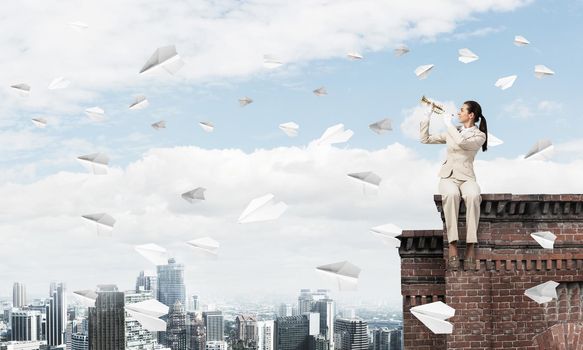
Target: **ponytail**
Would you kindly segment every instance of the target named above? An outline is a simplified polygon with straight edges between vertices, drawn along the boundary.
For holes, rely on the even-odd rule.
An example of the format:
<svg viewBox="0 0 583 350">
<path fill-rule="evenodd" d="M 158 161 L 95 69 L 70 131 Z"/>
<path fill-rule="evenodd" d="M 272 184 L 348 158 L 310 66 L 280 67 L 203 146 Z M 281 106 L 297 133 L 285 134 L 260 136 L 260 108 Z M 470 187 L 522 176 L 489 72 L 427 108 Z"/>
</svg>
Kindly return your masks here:
<svg viewBox="0 0 583 350">
<path fill-rule="evenodd" d="M 463 103 L 468 106 L 468 113 L 474 113 L 475 118 L 475 122 L 479 122 L 479 130 L 486 135 L 486 139 L 482 147 L 482 151 L 484 152 L 487 150 L 488 138 L 487 123 L 485 118 L 482 113 L 482 109 L 479 103 L 475 101 L 467 101 Z"/>
<path fill-rule="evenodd" d="M 485 134 L 486 135 L 486 139 L 483 145 L 482 146 L 482 150 L 483 152 L 487 151 L 488 138 L 487 123 L 485 118 L 482 114 L 479 119 L 480 119 L 479 130 Z"/>
</svg>

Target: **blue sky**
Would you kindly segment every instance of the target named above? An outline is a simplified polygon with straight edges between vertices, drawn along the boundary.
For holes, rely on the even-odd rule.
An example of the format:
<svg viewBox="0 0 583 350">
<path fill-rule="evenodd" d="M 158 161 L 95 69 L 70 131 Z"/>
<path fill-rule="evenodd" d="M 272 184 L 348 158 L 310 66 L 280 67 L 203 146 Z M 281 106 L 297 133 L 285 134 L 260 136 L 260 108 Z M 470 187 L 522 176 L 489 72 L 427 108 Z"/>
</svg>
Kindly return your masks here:
<svg viewBox="0 0 583 350">
<path fill-rule="evenodd" d="M 357 299 L 399 303 L 398 290 L 384 291 L 398 275 L 397 255 L 379 251 L 366 228 L 392 221 L 407 229 L 440 227 L 430 199 L 437 186 L 436 171 L 444 148 L 420 144 L 413 136 L 422 94 L 458 105 L 468 98 L 481 102 L 491 132 L 506 142 L 478 155 L 478 178 L 483 171 L 483 189 L 495 192 L 579 192 L 575 179 L 581 170 L 580 156 L 583 151 L 578 103 L 583 74 L 582 1 L 487 2 L 482 5 L 444 1 L 432 3 L 433 10 L 425 10 L 424 2 L 396 2 L 385 7 L 372 0 L 361 6 L 388 12 L 373 16 L 347 0 L 342 8 L 326 9 L 327 4 L 230 2 L 219 5 L 197 2 L 195 7 L 211 13 L 191 21 L 178 14 L 190 2 L 181 2 L 158 19 L 149 13 L 163 4 L 152 0 L 152 8 L 139 8 L 126 19 L 122 15 L 126 5 L 111 3 L 109 12 L 88 1 L 76 10 L 66 3 L 67 15 L 15 33 L 7 19 L 1 21 L 4 45 L 13 43 L 3 62 L 1 125 L 0 195 L 9 197 L 0 228 L 8 243 L 23 235 L 31 238 L 32 252 L 44 250 L 45 245 L 85 237 L 73 246 L 56 246 L 55 254 L 79 250 L 67 259 L 80 259 L 73 270 L 65 260 L 55 262 L 49 275 L 54 279 L 65 279 L 104 263 L 98 256 L 85 260 L 84 249 L 102 247 L 131 256 L 131 245 L 153 242 L 172 246 L 194 234 L 190 227 L 205 227 L 195 235 L 214 234 L 224 241 L 231 258 L 240 243 L 253 255 L 273 248 L 273 257 L 285 255 L 287 273 L 307 272 L 314 265 L 352 258 L 372 271 Z M 230 224 L 250 199 L 269 192 L 279 195 L 295 210 L 281 223 L 242 229 L 250 238 L 228 236 L 227 231 L 238 231 L 240 226 Z M 188 65 L 175 75 L 138 76 L 137 72 L 156 47 L 174 43 Z M 116 212 L 121 226 L 111 241 L 97 240 L 78 219 L 82 210 Z M 355 133 L 348 143 L 338 145 L 328 152 L 308 150 L 307 145 L 336 123 L 343 123 Z M 362 190 L 344 179 L 345 172 L 375 170 L 385 178 L 379 197 L 361 196 Z M 126 261 L 113 260 L 107 264 L 129 264 L 109 282 L 104 273 L 78 279 L 77 289 L 91 288 L 91 284 L 114 282 L 123 285 L 146 265 L 133 259 Z M 101 151 L 111 156 L 112 174 L 96 180 L 85 173 L 74 157 Z M 206 181 L 210 198 L 224 198 L 190 212 L 174 195 Z M 550 138 L 557 147 L 556 157 L 548 163 L 524 163 L 520 159 L 537 140 Z M 0 280 L 24 280 L 36 290 L 45 290 L 38 262 L 19 271 L 0 269 Z M 266 275 L 293 293 L 301 287 L 318 287 L 316 276 L 296 284 L 276 280 L 285 274 L 266 268 Z M 282 67 L 269 71 L 260 67 L 262 54 L 279 52 L 290 59 Z M 288 6 L 299 13 L 314 11 L 305 24 L 289 29 L 282 14 Z M 22 20 L 34 22 L 34 2 L 14 6 L 7 11 Z M 226 278 L 237 273 L 232 264 L 241 263 L 241 255 L 210 266 Z M 43 85 L 60 74 L 72 79 L 70 88 L 47 92 Z M 387 117 L 393 121 L 393 132 L 376 136 L 367 125 Z M 108 117 L 104 123 L 90 122 L 83 112 L 84 108 L 102 106 Z M 294 121 L 300 125 L 300 136 L 291 139 L 277 128 L 280 123 Z M 9 85 L 30 81 L 33 93 L 27 98 L 15 96 Z M 466 65 L 457 61 L 457 50 L 468 47 L 481 58 Z M 503 91 L 493 86 L 498 77 L 518 74 L 514 87 Z M 144 94 L 151 104 L 144 110 L 132 111 L 127 108 L 137 94 Z M 318 232 L 333 241 L 327 249 L 305 246 L 321 236 L 310 237 L 309 232 Z M 72 33 L 65 23 L 80 18 L 91 24 L 84 33 Z M 532 69 L 542 63 L 557 72 L 551 77 L 536 80 Z M 426 80 L 418 80 L 412 71 L 421 64 L 436 65 Z M 286 247 L 268 232 L 304 237 Z M 240 293 L 254 293 L 256 287 L 270 285 L 269 280 L 242 285 Z M 241 34 L 225 29 L 224 16 L 241 23 Z M 398 42 L 405 42 L 412 51 L 399 58 L 392 53 Z M 41 116 L 50 120 L 46 129 L 36 129 L 29 119 Z M 221 281 L 213 273 L 202 293 L 210 294 Z M 269 30 L 305 32 L 297 36 L 270 37 Z M 198 121 L 213 121 L 216 131 L 209 134 L 199 129 Z M 532 42 L 524 48 L 513 45 L 514 35 L 523 35 Z M 549 171 L 525 186 L 522 178 L 543 169 Z M 353 11 L 357 16 L 345 26 L 334 18 Z M 361 61 L 348 61 L 345 54 L 356 49 L 365 56 Z M 156 132 L 149 124 L 165 119 L 168 128 Z M 147 216 L 157 215 L 170 226 L 159 228 Z M 240 108 L 238 98 L 249 95 L 255 102 Z M 311 91 L 325 85 L 329 95 L 317 97 Z M 476 6 L 470 14 L 458 13 L 456 6 Z M 64 35 L 48 41 L 43 29 Z M 250 263 L 257 269 L 270 265 L 266 260 Z M 223 42 L 208 44 L 214 32 Z M 415 174 L 414 185 L 407 182 L 407 174 Z M 11 267 L 10 254 L 0 260 Z M 1 285 L 0 294 L 7 294 L 9 285 Z M 59 202 L 47 209 L 50 197 Z M 94 193 L 103 193 L 107 199 L 97 199 Z M 561 179 L 561 185 L 552 186 L 553 179 Z M 91 187 L 92 195 L 78 192 Z M 249 243 L 257 239 L 262 242 L 260 247 Z M 513 177 L 494 177 L 510 172 Z M 307 266 L 295 265 L 304 258 Z"/>
</svg>

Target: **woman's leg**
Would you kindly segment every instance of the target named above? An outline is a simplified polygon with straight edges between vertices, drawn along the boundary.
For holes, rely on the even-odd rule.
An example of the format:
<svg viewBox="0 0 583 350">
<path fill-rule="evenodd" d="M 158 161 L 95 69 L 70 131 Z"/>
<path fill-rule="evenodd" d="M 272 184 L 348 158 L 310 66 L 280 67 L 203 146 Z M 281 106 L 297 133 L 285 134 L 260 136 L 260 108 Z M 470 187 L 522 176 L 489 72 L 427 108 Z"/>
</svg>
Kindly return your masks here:
<svg viewBox="0 0 583 350">
<path fill-rule="evenodd" d="M 476 259 L 475 246 L 477 242 L 477 230 L 479 222 L 480 213 L 481 193 L 480 188 L 474 180 L 470 180 L 463 183 L 460 187 L 466 208 L 466 239 L 467 245 L 465 259 L 468 265 L 467 268 L 474 269 Z"/>
<path fill-rule="evenodd" d="M 450 244 L 458 241 L 458 227 L 457 223 L 460 201 L 460 190 L 455 179 L 447 178 L 441 178 L 439 184 L 439 191 L 442 197 L 442 204 L 446 225 L 447 237 Z M 457 249 L 455 254 L 457 256 Z M 450 256 L 452 256 L 451 252 L 450 250 Z"/>
<path fill-rule="evenodd" d="M 477 243 L 477 230 L 479 222 L 480 213 L 481 193 L 479 186 L 474 180 L 469 180 L 460 185 L 460 189 L 466 208 L 466 243 Z"/>
</svg>

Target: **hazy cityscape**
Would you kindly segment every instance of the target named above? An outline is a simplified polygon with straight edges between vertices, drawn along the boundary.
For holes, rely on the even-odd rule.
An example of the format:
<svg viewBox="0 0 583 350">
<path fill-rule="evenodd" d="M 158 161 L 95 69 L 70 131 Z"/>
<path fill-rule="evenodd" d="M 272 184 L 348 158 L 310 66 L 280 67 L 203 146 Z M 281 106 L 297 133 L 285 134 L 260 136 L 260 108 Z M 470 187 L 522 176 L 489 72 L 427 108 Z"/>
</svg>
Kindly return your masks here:
<svg viewBox="0 0 583 350">
<path fill-rule="evenodd" d="M 140 349 L 175 350 L 389 350 L 402 349 L 402 311 L 383 307 L 366 307 L 340 304 L 330 297 L 330 291 L 325 289 L 303 289 L 298 292 L 296 300 L 282 300 L 276 304 L 248 301 L 241 304 L 236 302 L 208 303 L 197 295 L 187 295 L 184 280 L 184 265 L 170 258 L 167 265 L 157 265 L 157 271 L 141 271 L 136 273 L 135 289 L 122 291 L 115 285 L 99 285 L 93 290 L 69 291 L 65 282 L 52 282 L 48 285 L 46 297 L 32 298 L 27 294 L 26 283 L 13 282 L 13 296 L 0 296 L 2 311 L 0 315 L 0 350 L 37 350 L 41 349 L 94 350 Z"/>
</svg>

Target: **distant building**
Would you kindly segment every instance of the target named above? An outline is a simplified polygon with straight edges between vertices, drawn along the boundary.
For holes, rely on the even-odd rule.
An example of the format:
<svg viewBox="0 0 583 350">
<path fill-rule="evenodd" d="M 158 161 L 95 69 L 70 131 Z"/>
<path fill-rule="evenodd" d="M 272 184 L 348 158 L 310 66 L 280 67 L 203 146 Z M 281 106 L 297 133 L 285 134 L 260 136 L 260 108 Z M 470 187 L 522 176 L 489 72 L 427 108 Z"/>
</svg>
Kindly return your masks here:
<svg viewBox="0 0 583 350">
<path fill-rule="evenodd" d="M 297 316 L 279 317 L 274 321 L 275 335 L 275 350 L 308 350 L 310 343 L 310 335 L 319 335 L 319 315 L 315 313 L 308 313 L 306 314 Z"/>
<path fill-rule="evenodd" d="M 11 314 L 12 340 L 15 341 L 32 341 L 41 340 L 42 332 L 42 317 L 40 311 L 22 310 L 15 309 Z"/>
<path fill-rule="evenodd" d="M 27 305 L 26 287 L 23 283 L 15 282 L 13 285 L 13 307 L 18 308 L 20 308 Z"/>
<path fill-rule="evenodd" d="M 243 341 L 247 344 L 251 342 L 257 343 L 257 320 L 255 316 L 251 315 L 237 315 L 235 319 L 236 334 L 237 340 Z"/>
<path fill-rule="evenodd" d="M 198 318 L 196 313 L 190 312 L 187 315 L 187 339 L 189 346 L 189 350 L 206 350 L 206 336 L 204 323 L 202 319 Z"/>
<path fill-rule="evenodd" d="M 125 350 L 132 350 L 151 349 L 157 342 L 155 333 L 149 331 L 144 328 L 143 327 L 140 322 L 133 317 L 126 311 L 125 314 Z M 153 299 L 152 291 L 148 290 L 147 291 L 135 292 L 129 291 L 124 293 L 125 305 L 141 302 L 147 300 Z"/>
<path fill-rule="evenodd" d="M 281 305 L 280 303 L 278 315 L 279 317 L 283 317 L 294 316 L 293 313 L 293 307 L 291 304 L 287 304 L 283 303 Z"/>
<path fill-rule="evenodd" d="M 166 331 L 166 346 L 173 350 L 187 350 L 187 334 L 186 313 L 184 307 L 178 299 L 169 310 Z"/>
<path fill-rule="evenodd" d="M 204 323 L 206 330 L 206 339 L 207 343 L 217 341 L 224 341 L 224 319 L 221 311 L 208 311 L 203 313 L 203 317 Z M 216 344 L 212 345 L 215 346 Z"/>
<path fill-rule="evenodd" d="M 89 349 L 94 350 L 102 350 L 125 349 L 125 296 L 123 292 L 119 292 L 115 285 L 103 285 L 98 287 L 98 296 L 95 303 L 95 307 L 89 307 Z"/>
<path fill-rule="evenodd" d="M 64 283 L 58 283 L 52 282 L 50 286 L 49 301 L 47 306 L 46 304 L 46 335 L 47 345 L 52 346 L 52 347 L 65 344 L 65 336 L 67 321 L 67 313 L 66 288 Z"/>
<path fill-rule="evenodd" d="M 400 329 L 391 329 L 385 327 L 373 330 L 372 332 L 373 350 L 401 350 L 402 346 L 401 337 L 402 333 Z"/>
<path fill-rule="evenodd" d="M 207 341 L 206 344 L 205 350 L 227 350 L 227 345 L 225 341 Z"/>
<path fill-rule="evenodd" d="M 257 350 L 275 350 L 274 339 L 275 341 L 275 335 L 274 320 L 270 320 L 266 321 L 257 321 Z"/>
<path fill-rule="evenodd" d="M 368 331 L 367 323 L 364 321 L 356 319 L 344 319 L 340 318 L 335 320 L 335 325 L 334 342 L 335 350 L 368 350 Z"/>
<path fill-rule="evenodd" d="M 310 336 L 310 341 L 309 350 L 330 350 L 330 341 L 324 337 L 325 336 L 318 334 L 320 335 Z"/>
<path fill-rule="evenodd" d="M 74 333 L 76 334 L 72 334 L 72 345 L 71 350 L 88 350 L 89 348 L 89 339 L 88 335 L 80 333 Z"/>
<path fill-rule="evenodd" d="M 0 344 L 0 350 L 37 350 L 41 349 L 42 346 L 43 350 L 46 346 L 46 343 L 43 341 L 10 341 L 8 342 L 4 342 Z"/>
<path fill-rule="evenodd" d="M 138 276 L 136 280 L 136 287 L 135 289 L 136 293 L 147 291 L 152 292 L 152 296 L 157 299 L 157 284 L 158 286 L 157 278 L 158 280 L 156 273 L 151 271 L 141 271 Z"/>
</svg>

